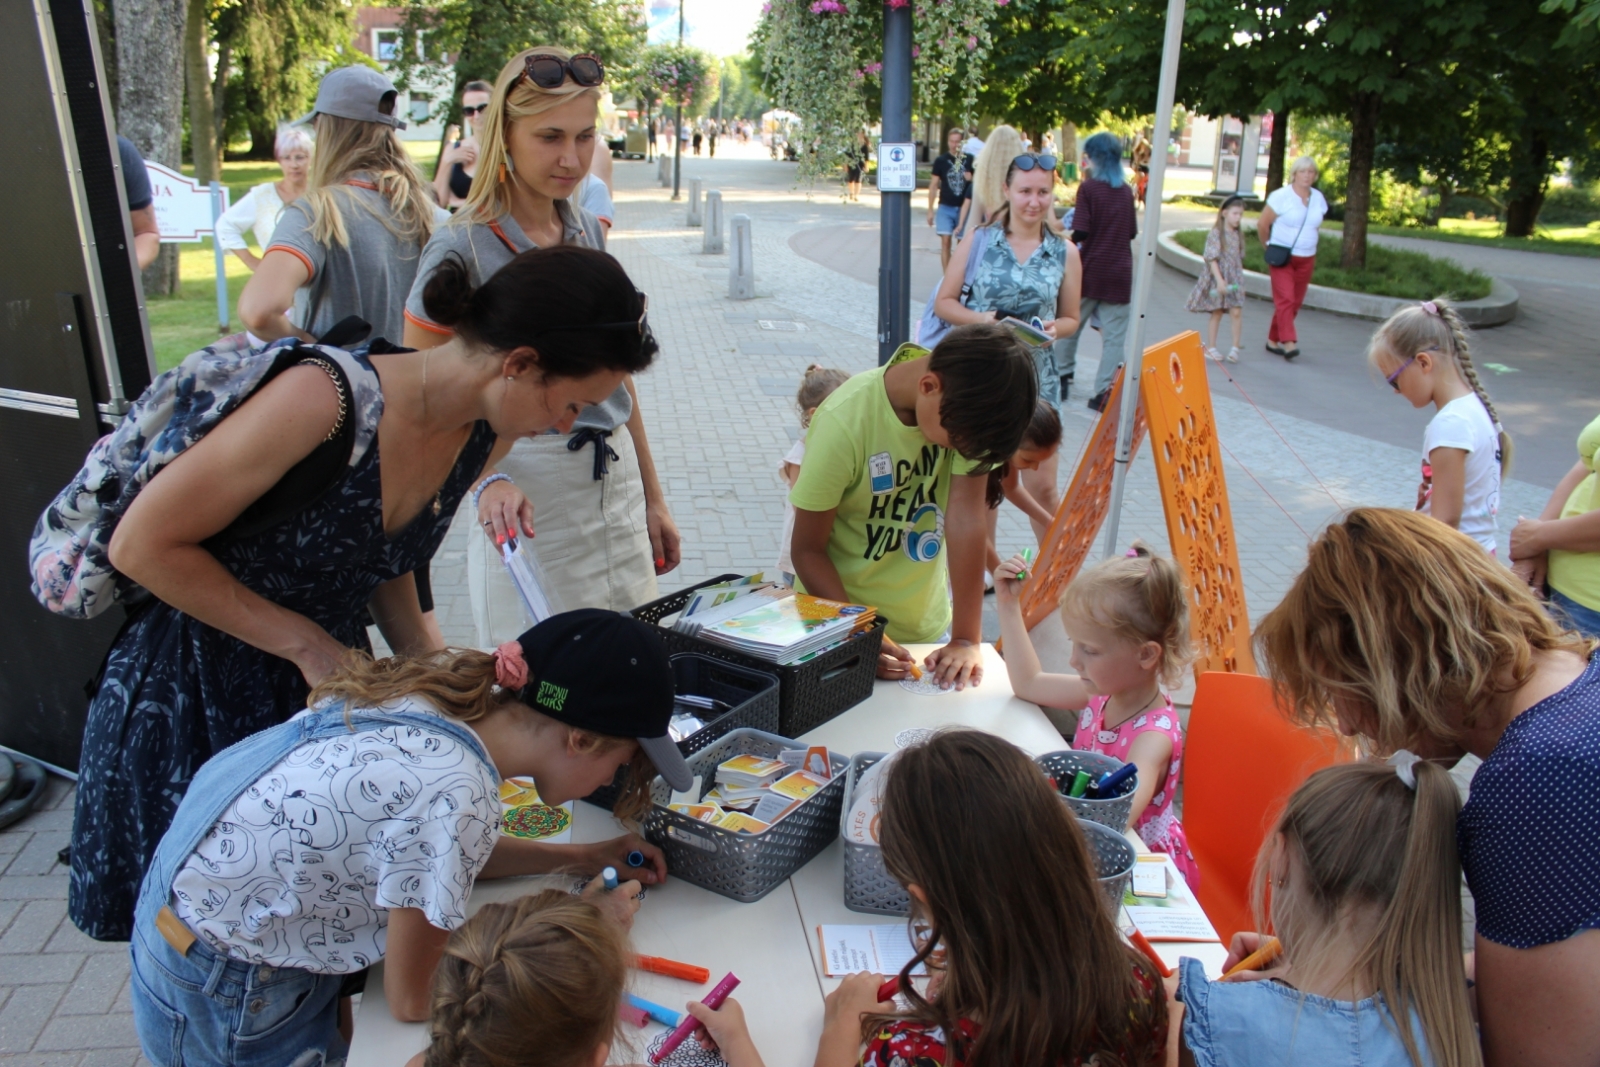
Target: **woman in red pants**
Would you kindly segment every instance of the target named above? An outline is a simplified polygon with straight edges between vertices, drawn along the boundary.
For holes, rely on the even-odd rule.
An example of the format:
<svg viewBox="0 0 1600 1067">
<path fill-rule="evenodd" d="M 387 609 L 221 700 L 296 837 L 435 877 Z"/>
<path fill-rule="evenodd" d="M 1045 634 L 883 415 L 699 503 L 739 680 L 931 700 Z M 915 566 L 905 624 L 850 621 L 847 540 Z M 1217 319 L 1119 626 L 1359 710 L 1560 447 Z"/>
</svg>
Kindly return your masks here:
<svg viewBox="0 0 1600 1067">
<path fill-rule="evenodd" d="M 1302 304 L 1313 273 L 1319 237 L 1318 229 L 1328 210 L 1328 204 L 1321 191 L 1313 188 L 1318 175 L 1316 163 L 1309 157 L 1301 157 L 1293 163 L 1289 184 L 1274 191 L 1268 196 L 1258 224 L 1257 232 L 1265 248 L 1270 273 L 1274 311 L 1265 347 L 1268 351 L 1291 359 L 1299 355 L 1295 318 Z M 1274 249 L 1287 249 L 1289 254 L 1281 265 L 1273 265 L 1274 259 L 1284 258 Z"/>
</svg>

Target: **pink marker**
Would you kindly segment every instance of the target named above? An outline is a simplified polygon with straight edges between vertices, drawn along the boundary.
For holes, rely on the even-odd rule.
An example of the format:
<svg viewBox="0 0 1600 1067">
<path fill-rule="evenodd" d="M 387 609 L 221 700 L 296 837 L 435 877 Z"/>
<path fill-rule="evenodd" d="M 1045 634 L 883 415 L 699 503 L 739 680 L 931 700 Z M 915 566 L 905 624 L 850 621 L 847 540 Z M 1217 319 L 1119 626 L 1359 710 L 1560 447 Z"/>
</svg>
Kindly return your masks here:
<svg viewBox="0 0 1600 1067">
<path fill-rule="evenodd" d="M 692 1015 L 686 1014 L 683 1020 L 666 1038 L 656 1053 L 650 1057 L 650 1064 L 658 1064 L 672 1053 L 683 1041 L 689 1037 L 700 1024 Z M 735 988 L 740 984 L 740 980 L 730 971 L 702 1000 L 703 1005 L 714 1010 L 720 1007 Z"/>
</svg>

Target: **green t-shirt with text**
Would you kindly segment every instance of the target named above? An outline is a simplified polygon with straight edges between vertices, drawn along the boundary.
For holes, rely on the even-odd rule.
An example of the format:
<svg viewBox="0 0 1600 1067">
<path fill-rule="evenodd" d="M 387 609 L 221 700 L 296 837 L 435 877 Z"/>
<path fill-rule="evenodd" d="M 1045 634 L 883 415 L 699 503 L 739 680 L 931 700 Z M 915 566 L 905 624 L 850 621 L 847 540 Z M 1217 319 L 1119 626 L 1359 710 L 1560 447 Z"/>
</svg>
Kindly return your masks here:
<svg viewBox="0 0 1600 1067">
<path fill-rule="evenodd" d="M 801 472 L 789 498 L 795 508 L 821 512 L 837 509 L 827 549 L 850 600 L 874 606 L 888 621 L 886 633 L 898 643 L 934 642 L 949 630 L 952 616 L 944 540 L 944 520 L 953 476 L 969 474 L 977 467 L 951 450 L 929 442 L 917 427 L 904 425 L 891 407 L 884 381 L 885 367 L 855 375 L 824 401 L 811 420 Z"/>
</svg>

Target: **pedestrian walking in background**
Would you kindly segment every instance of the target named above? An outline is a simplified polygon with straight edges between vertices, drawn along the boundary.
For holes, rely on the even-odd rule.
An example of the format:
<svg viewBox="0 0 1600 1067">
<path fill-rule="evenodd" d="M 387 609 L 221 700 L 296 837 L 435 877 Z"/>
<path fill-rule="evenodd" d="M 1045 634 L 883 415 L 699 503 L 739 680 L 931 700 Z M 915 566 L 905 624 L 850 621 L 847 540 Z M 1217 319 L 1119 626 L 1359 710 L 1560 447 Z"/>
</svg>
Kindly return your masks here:
<svg viewBox="0 0 1600 1067">
<path fill-rule="evenodd" d="M 488 83 L 480 80 L 471 80 L 464 86 L 461 103 L 461 112 L 466 124 L 466 135 L 452 138 L 441 154 L 436 167 L 433 189 L 436 201 L 447 208 L 456 207 L 464 203 L 476 172 L 482 122 L 492 88 Z"/>
<path fill-rule="evenodd" d="M 278 130 L 273 153 L 283 175 L 280 180 L 255 186 L 228 209 L 218 220 L 216 235 L 220 247 L 233 254 L 253 272 L 260 266 L 261 259 L 251 251 L 245 238 L 246 231 L 253 231 L 258 247 L 264 250 L 270 246 L 277 223 L 287 205 L 298 199 L 306 191 L 314 141 L 304 125 L 284 125 Z"/>
<path fill-rule="evenodd" d="M 947 135 L 947 151 L 934 160 L 928 194 L 927 224 L 935 229 L 940 239 L 941 269 L 949 268 L 952 244 L 963 231 L 971 204 L 974 160 L 963 151 L 964 131 L 959 127 L 953 127 Z"/>
<path fill-rule="evenodd" d="M 852 202 L 859 202 L 861 186 L 865 167 L 871 156 L 871 146 L 868 136 L 864 130 L 858 130 L 855 143 L 846 156 L 847 199 Z"/>
<path fill-rule="evenodd" d="M 1220 207 L 1216 221 L 1207 235 L 1203 256 L 1203 270 L 1185 305 L 1190 312 L 1209 313 L 1206 335 L 1205 356 L 1214 363 L 1225 359 L 1216 347 L 1221 318 L 1225 312 L 1231 318 L 1232 346 L 1226 357 L 1227 362 L 1238 363 L 1242 333 L 1243 278 L 1241 222 L 1244 202 L 1241 196 L 1229 196 Z"/>
<path fill-rule="evenodd" d="M 1121 144 L 1113 134 L 1102 131 L 1085 140 L 1083 151 L 1088 170 L 1078 189 L 1071 232 L 1082 258 L 1082 320 L 1097 319 L 1102 331 L 1102 354 L 1093 390 L 1086 406 L 1100 412 L 1108 400 L 1116 369 L 1124 362 L 1131 296 L 1132 272 L 1131 242 L 1139 235 L 1133 192 L 1125 180 Z M 1063 379 L 1074 376 L 1079 335 L 1075 332 L 1057 345 L 1056 360 Z"/>
<path fill-rule="evenodd" d="M 1301 157 L 1292 164 L 1289 184 L 1281 187 L 1268 196 L 1258 222 L 1257 233 L 1263 245 L 1271 279 L 1274 313 L 1265 347 L 1270 352 L 1291 359 L 1300 355 L 1295 320 L 1312 277 L 1319 240 L 1319 228 L 1328 211 L 1328 204 L 1322 192 L 1314 187 L 1318 174 L 1316 163 L 1309 157 Z"/>
</svg>

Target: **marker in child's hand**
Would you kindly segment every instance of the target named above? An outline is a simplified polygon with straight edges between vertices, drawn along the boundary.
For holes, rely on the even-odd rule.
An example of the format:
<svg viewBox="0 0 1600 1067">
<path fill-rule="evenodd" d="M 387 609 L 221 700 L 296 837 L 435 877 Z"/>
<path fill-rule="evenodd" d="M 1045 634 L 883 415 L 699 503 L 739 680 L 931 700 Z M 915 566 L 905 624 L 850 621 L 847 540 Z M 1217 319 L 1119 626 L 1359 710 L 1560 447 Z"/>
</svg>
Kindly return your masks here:
<svg viewBox="0 0 1600 1067">
<path fill-rule="evenodd" d="M 602 872 L 603 885 L 606 890 L 613 890 L 619 887 L 618 873 L 615 868 L 607 866 Z"/>
<path fill-rule="evenodd" d="M 900 979 L 896 976 L 888 979 L 880 985 L 876 993 L 877 1003 L 889 1002 L 894 1000 L 900 990 Z"/>
<path fill-rule="evenodd" d="M 665 1038 L 660 1046 L 649 1058 L 650 1064 L 659 1064 L 671 1054 L 686 1039 L 691 1035 L 700 1023 L 690 1014 Z M 719 1008 L 731 993 L 739 984 L 739 980 L 731 971 L 700 1001 L 708 1008 L 715 1010 Z"/>
<path fill-rule="evenodd" d="M 629 1005 L 647 1015 L 650 1019 L 669 1027 L 675 1027 L 681 1024 L 684 1018 L 682 1014 L 671 1010 L 630 993 L 625 995 Z"/>
<path fill-rule="evenodd" d="M 1091 776 L 1085 771 L 1080 771 L 1075 773 L 1074 779 L 1068 793 L 1068 797 L 1079 798 L 1083 797 L 1091 781 Z"/>
<path fill-rule="evenodd" d="M 920 681 L 923 676 L 921 670 L 914 661 L 909 663 L 907 668 L 913 679 Z"/>
<path fill-rule="evenodd" d="M 1136 927 L 1130 934 L 1130 942 L 1149 959 L 1163 978 L 1171 977 L 1173 973 L 1172 969 L 1164 962 L 1148 940 Z"/>
<path fill-rule="evenodd" d="M 709 981 L 710 971 L 705 968 L 659 957 L 640 955 L 635 959 L 635 965 L 638 969 L 701 984 Z"/>
<path fill-rule="evenodd" d="M 1035 550 L 1032 548 L 1023 548 L 1019 554 L 1025 563 L 1031 567 L 1035 557 Z M 1019 571 L 1015 577 L 1017 581 L 1026 580 L 1029 576 L 1029 572 L 1026 568 Z"/>
<path fill-rule="evenodd" d="M 1262 941 L 1258 948 L 1224 973 L 1223 978 L 1227 979 L 1244 972 L 1264 969 L 1280 956 L 1282 949 L 1281 943 L 1276 937 L 1269 937 Z"/>
</svg>

